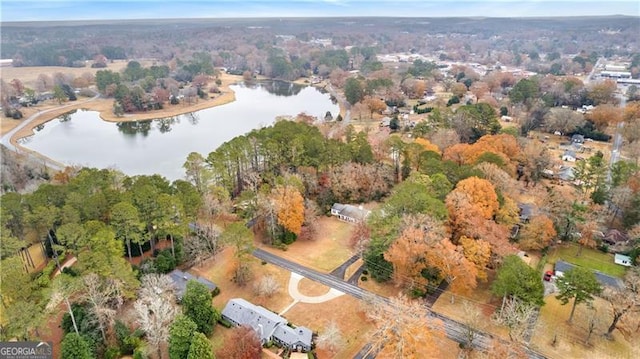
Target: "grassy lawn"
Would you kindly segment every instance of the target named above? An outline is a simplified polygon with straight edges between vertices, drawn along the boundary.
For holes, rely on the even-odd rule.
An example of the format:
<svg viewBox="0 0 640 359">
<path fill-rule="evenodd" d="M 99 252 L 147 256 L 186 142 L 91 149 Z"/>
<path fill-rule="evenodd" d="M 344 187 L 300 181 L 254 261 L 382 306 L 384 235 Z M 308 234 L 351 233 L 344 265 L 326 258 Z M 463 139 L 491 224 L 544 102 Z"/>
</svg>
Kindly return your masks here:
<svg viewBox="0 0 640 359">
<path fill-rule="evenodd" d="M 614 255 L 612 254 L 604 253 L 597 250 L 584 248 L 579 258 L 575 256 L 578 250 L 578 245 L 574 243 L 569 243 L 556 248 L 549 252 L 548 257 L 548 262 L 553 263 L 560 259 L 573 264 L 585 267 L 602 272 L 603 273 L 620 278 L 623 277 L 626 271 L 626 267 L 614 263 Z"/>
</svg>

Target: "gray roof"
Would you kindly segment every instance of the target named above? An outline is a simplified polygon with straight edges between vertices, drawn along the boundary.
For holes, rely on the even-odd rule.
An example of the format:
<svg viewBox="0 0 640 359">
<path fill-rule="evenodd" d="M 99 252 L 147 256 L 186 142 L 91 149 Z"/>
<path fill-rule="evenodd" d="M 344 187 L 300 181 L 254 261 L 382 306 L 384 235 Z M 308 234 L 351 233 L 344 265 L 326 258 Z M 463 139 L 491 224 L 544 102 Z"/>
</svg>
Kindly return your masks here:
<svg viewBox="0 0 640 359">
<path fill-rule="evenodd" d="M 559 178 L 566 181 L 570 181 L 574 179 L 575 178 L 574 173 L 573 167 L 564 167 L 559 170 L 558 175 Z"/>
<path fill-rule="evenodd" d="M 624 285 L 621 279 L 607 275 L 601 272 L 594 270 L 597 280 L 603 285 L 618 288 L 623 288 Z M 555 271 L 563 272 L 563 273 L 577 266 L 559 259 L 555 264 Z"/>
<path fill-rule="evenodd" d="M 535 205 L 530 203 L 518 203 L 518 205 L 520 213 L 519 218 L 520 216 L 520 220 L 525 221 L 529 219 L 534 215 L 535 209 Z"/>
<path fill-rule="evenodd" d="M 289 322 L 284 318 L 260 306 L 255 305 L 241 298 L 232 298 L 221 312 L 222 317 L 241 325 L 246 325 L 254 329 L 260 338 L 263 344 L 275 338 L 292 347 L 300 345 L 308 349 L 311 347 L 312 333 L 308 328 L 300 327 L 294 329 L 286 325 Z"/>
<path fill-rule="evenodd" d="M 340 215 L 352 218 L 356 220 L 361 221 L 365 220 L 371 211 L 347 204 L 334 203 L 332 207 L 332 212 L 335 211 L 339 213 Z"/>
<path fill-rule="evenodd" d="M 206 279 L 192 275 L 192 274 L 176 269 L 168 274 L 173 281 L 176 292 L 176 296 L 180 301 L 184 295 L 186 291 L 186 285 L 189 280 L 194 280 L 200 283 L 205 285 L 211 291 L 215 290 L 217 286 L 212 282 Z"/>
<path fill-rule="evenodd" d="M 312 340 L 312 331 L 306 327 L 302 327 L 292 328 L 286 325 L 282 325 L 277 327 L 273 335 L 273 337 L 287 344 L 292 347 L 299 345 L 308 348 L 310 348 Z"/>
<path fill-rule="evenodd" d="M 575 158 L 576 158 L 576 155 L 574 151 L 571 150 L 567 150 L 563 153 L 563 157 L 568 156 Z"/>
</svg>

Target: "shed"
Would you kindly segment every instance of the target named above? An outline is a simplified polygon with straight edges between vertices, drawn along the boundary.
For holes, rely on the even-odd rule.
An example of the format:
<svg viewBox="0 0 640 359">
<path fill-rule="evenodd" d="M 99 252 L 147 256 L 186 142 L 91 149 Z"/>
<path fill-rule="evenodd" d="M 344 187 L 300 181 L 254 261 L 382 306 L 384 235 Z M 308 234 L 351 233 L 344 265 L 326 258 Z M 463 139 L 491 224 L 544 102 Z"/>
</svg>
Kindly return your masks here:
<svg viewBox="0 0 640 359">
<path fill-rule="evenodd" d="M 619 254 L 615 254 L 614 259 L 615 264 L 617 264 L 629 267 L 632 266 L 632 261 L 631 257 L 625 255 Z"/>
<path fill-rule="evenodd" d="M 168 274 L 171 279 L 172 279 L 176 293 L 177 300 L 181 300 L 184 295 L 186 291 L 186 286 L 189 280 L 194 280 L 205 285 L 211 292 L 215 291 L 217 287 L 214 283 L 204 278 L 192 275 L 193 274 L 176 269 Z"/>
</svg>

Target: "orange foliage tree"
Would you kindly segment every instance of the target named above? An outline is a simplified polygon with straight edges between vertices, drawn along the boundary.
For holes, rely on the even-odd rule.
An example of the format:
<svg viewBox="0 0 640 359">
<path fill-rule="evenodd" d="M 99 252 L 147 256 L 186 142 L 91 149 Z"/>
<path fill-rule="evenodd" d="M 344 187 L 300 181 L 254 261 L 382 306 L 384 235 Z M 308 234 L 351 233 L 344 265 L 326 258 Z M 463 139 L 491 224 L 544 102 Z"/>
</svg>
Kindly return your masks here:
<svg viewBox="0 0 640 359">
<path fill-rule="evenodd" d="M 425 233 L 420 229 L 411 227 L 404 230 L 400 235 L 384 254 L 384 259 L 391 263 L 393 267 L 393 279 L 396 285 L 409 290 L 422 289 L 428 284 L 427 280 L 422 275 L 422 271 L 427 268 L 428 264 L 426 260 L 426 256 L 429 246 L 425 237 Z"/>
<path fill-rule="evenodd" d="M 539 250 L 548 246 L 557 234 L 552 221 L 545 215 L 539 215 L 531 218 L 529 223 L 523 226 L 523 227 L 519 234 L 519 247 L 524 250 Z"/>
<path fill-rule="evenodd" d="M 422 138 L 417 138 L 414 143 L 421 145 L 423 149 L 423 151 L 432 151 L 441 154 L 441 152 L 437 145 L 431 143 L 429 140 Z"/>
<path fill-rule="evenodd" d="M 618 124 L 622 119 L 622 112 L 620 108 L 616 106 L 609 104 L 606 104 L 595 107 L 592 111 L 587 117 L 593 122 L 597 129 L 602 130 L 606 129 L 608 126 Z"/>
<path fill-rule="evenodd" d="M 476 206 L 484 219 L 491 219 L 495 215 L 499 207 L 498 198 L 493 185 L 489 181 L 473 176 L 460 181 L 456 186 L 453 192 L 461 192 L 466 194 L 469 196 L 471 205 Z"/>
<path fill-rule="evenodd" d="M 475 264 L 470 261 L 465 257 L 462 246 L 456 246 L 447 239 L 442 239 L 434 244 L 431 249 L 427 253 L 427 260 L 430 266 L 437 268 L 444 280 L 448 282 L 453 293 L 466 293 L 477 286 L 477 282 L 478 272 Z"/>
<path fill-rule="evenodd" d="M 272 193 L 272 198 L 275 202 L 276 207 L 278 224 L 284 227 L 288 231 L 298 235 L 300 234 L 304 220 L 304 200 L 298 189 L 296 187 L 289 185 L 283 185 L 275 188 Z"/>
<path fill-rule="evenodd" d="M 462 236 L 459 241 L 464 253 L 465 257 L 476 266 L 477 272 L 477 278 L 486 282 L 487 277 L 486 268 L 491 257 L 491 247 L 489 243 L 481 239 L 475 239 L 464 236 Z"/>
</svg>

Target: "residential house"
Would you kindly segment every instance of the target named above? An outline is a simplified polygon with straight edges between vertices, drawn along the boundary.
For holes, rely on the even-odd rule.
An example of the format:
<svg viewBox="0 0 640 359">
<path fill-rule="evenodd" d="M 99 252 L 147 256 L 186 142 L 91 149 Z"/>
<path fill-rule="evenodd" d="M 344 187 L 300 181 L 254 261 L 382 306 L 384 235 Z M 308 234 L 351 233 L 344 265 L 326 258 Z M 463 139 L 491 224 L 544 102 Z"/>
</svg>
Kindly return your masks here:
<svg viewBox="0 0 640 359">
<path fill-rule="evenodd" d="M 573 167 L 563 166 L 559 168 L 559 170 L 557 175 L 560 180 L 568 182 L 573 181 L 575 178 Z"/>
<path fill-rule="evenodd" d="M 610 276 L 598 271 L 593 271 L 599 283 L 603 286 L 607 286 L 615 288 L 623 288 L 624 284 L 620 278 Z M 558 260 L 555 264 L 555 276 L 559 278 L 563 277 L 564 273 L 569 270 L 576 266 L 572 264 L 561 260 Z"/>
<path fill-rule="evenodd" d="M 191 274 L 187 272 L 184 272 L 178 269 L 176 269 L 168 274 L 173 282 L 176 293 L 176 297 L 180 302 L 186 292 L 186 286 L 189 280 L 194 280 L 205 285 L 213 293 L 217 288 L 216 284 L 204 278 L 199 277 Z"/>
<path fill-rule="evenodd" d="M 614 257 L 614 263 L 617 264 L 629 267 L 632 266 L 632 261 L 631 257 L 625 255 L 619 254 L 615 254 Z"/>
<path fill-rule="evenodd" d="M 521 223 L 525 223 L 529 222 L 530 218 L 534 216 L 535 212 L 535 205 L 531 203 L 518 203 L 519 213 L 519 218 Z"/>
<path fill-rule="evenodd" d="M 358 223 L 363 221 L 370 215 L 371 211 L 365 209 L 361 206 L 356 207 L 356 206 L 346 204 L 334 203 L 331 209 L 331 215 L 336 216 L 341 220 L 354 223 Z"/>
<path fill-rule="evenodd" d="M 567 150 L 563 153 L 562 158 L 563 161 L 574 162 L 576 161 L 577 157 L 574 151 L 568 150 Z"/>
<path fill-rule="evenodd" d="M 252 328 L 258 335 L 263 346 L 270 341 L 292 350 L 306 352 L 310 351 L 312 346 L 312 331 L 305 327 L 300 327 L 294 328 L 288 325 L 288 321 L 284 318 L 260 306 L 255 305 L 241 298 L 232 298 L 221 312 L 221 317 L 236 326 L 244 325 Z"/>
<path fill-rule="evenodd" d="M 607 231 L 603 238 L 603 242 L 604 242 L 609 245 L 615 245 L 623 243 L 626 243 L 629 239 L 627 235 L 615 229 L 612 229 Z"/>
<path fill-rule="evenodd" d="M 574 134 L 571 139 L 572 143 L 577 143 L 581 144 L 584 143 L 585 139 L 583 135 L 578 134 Z"/>
</svg>

